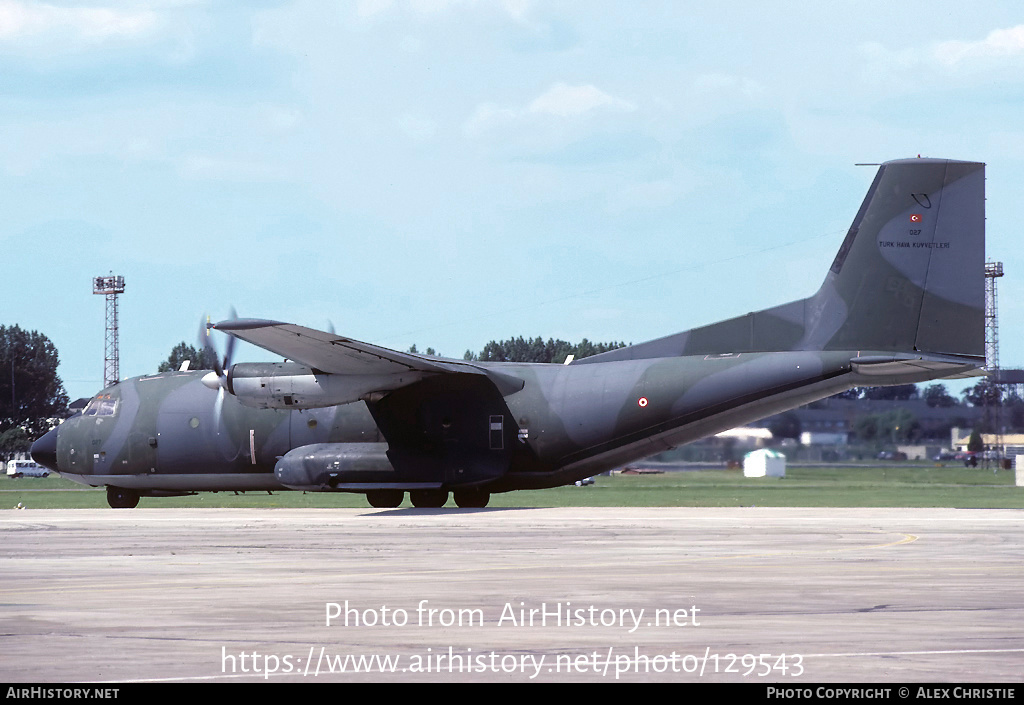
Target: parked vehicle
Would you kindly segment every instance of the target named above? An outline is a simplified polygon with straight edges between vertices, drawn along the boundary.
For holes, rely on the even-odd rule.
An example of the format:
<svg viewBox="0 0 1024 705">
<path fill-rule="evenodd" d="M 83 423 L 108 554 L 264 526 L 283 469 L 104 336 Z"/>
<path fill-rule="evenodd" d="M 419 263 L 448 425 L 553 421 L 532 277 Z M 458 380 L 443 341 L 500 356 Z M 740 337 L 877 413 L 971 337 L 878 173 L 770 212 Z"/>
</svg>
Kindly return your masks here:
<svg viewBox="0 0 1024 705">
<path fill-rule="evenodd" d="M 17 459 L 8 461 L 6 473 L 9 478 L 34 477 L 48 477 L 49 470 L 31 460 L 21 460 Z"/>
<path fill-rule="evenodd" d="M 881 451 L 878 455 L 876 459 L 883 460 L 903 461 L 908 459 L 906 453 L 899 451 L 893 451 L 885 450 L 887 451 Z"/>
</svg>

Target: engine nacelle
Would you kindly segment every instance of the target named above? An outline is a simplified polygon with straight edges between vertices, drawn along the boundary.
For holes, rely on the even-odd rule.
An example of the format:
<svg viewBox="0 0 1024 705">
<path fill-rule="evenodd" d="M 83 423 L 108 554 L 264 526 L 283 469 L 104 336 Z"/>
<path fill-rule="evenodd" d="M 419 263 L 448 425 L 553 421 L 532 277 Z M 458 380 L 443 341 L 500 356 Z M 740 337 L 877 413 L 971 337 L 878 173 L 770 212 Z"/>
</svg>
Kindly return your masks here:
<svg viewBox="0 0 1024 705">
<path fill-rule="evenodd" d="M 417 381 L 423 377 L 424 372 L 414 371 L 383 375 L 343 375 L 327 373 L 293 362 L 277 363 L 241 363 L 233 365 L 227 371 L 225 385 L 227 391 L 238 398 L 241 403 L 249 407 L 268 409 L 296 409 L 319 408 L 354 402 L 363 399 L 376 392 L 386 392 Z"/>
</svg>

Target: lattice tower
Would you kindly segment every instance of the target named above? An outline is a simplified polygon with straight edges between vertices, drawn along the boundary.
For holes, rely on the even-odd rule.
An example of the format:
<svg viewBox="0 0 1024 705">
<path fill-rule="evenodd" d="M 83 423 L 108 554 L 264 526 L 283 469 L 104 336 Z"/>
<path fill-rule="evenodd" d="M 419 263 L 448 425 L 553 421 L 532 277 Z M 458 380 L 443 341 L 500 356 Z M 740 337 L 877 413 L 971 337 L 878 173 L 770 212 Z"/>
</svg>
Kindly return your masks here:
<svg viewBox="0 0 1024 705">
<path fill-rule="evenodd" d="M 111 386 L 119 381 L 119 352 L 118 295 L 124 292 L 124 276 L 116 276 L 112 274 L 105 276 L 95 277 L 93 281 L 93 293 L 106 296 L 106 312 L 104 368 L 104 388 Z"/>
<path fill-rule="evenodd" d="M 994 401 L 989 394 L 985 395 L 986 417 L 991 420 L 996 438 L 996 450 L 1001 458 L 1003 447 L 1002 435 L 1003 431 L 1001 398 L 1003 389 L 999 384 L 999 347 L 996 279 L 1004 275 L 1002 262 L 990 262 L 985 263 L 986 290 L 985 337 L 986 370 L 990 373 L 995 389 L 999 391 L 1000 399 Z"/>
</svg>

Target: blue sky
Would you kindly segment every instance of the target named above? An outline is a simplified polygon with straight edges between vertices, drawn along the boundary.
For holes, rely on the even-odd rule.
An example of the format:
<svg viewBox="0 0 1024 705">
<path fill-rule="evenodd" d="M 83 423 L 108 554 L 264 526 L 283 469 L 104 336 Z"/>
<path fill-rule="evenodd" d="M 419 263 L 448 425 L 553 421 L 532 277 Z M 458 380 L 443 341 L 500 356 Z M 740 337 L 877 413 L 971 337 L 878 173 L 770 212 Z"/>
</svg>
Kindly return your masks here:
<svg viewBox="0 0 1024 705">
<path fill-rule="evenodd" d="M 152 372 L 182 339 L 192 344 L 204 315 L 263 317 L 323 328 L 397 349 L 431 346 L 453 358 L 493 340 L 517 335 L 637 342 L 809 295 L 817 289 L 875 172 L 853 164 L 921 155 L 983 161 L 988 163 L 988 257 L 1004 261 L 1007 274 L 999 283 L 1002 365 L 1024 366 L 1022 251 L 1016 243 L 1024 180 L 1024 11 L 1019 2 L 641 2 L 505 0 L 398 0 L 225 2 L 198 0 L 51 2 L 0 0 L 0 255 L 5 266 L 0 322 L 45 332 L 59 348 L 61 376 L 72 398 L 94 394 L 103 383 L 104 301 L 91 293 L 91 278 L 112 271 L 127 279 L 121 310 L 121 376 Z M 254 348 L 240 345 L 236 359 L 268 359 Z"/>
</svg>

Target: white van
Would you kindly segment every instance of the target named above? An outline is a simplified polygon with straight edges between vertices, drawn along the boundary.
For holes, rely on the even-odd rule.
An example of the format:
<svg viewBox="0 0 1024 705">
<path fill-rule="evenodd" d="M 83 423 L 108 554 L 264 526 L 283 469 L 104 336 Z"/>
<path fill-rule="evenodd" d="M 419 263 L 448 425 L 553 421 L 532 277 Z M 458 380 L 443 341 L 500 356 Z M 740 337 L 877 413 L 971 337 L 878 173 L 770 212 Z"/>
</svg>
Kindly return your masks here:
<svg viewBox="0 0 1024 705">
<path fill-rule="evenodd" d="M 7 475 L 9 478 L 32 477 L 48 477 L 50 471 L 46 468 L 38 464 L 31 460 L 21 460 L 17 459 L 7 461 Z"/>
</svg>

